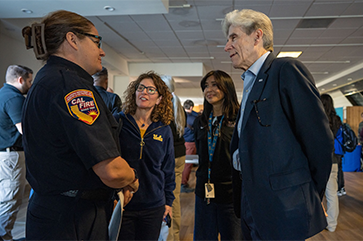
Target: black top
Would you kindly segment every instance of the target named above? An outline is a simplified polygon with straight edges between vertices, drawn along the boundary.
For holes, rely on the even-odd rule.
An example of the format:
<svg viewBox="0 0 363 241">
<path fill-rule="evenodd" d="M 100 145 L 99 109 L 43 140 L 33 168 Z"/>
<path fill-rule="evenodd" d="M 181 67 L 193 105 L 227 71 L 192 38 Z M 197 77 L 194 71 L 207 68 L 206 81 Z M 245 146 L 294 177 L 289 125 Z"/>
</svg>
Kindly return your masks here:
<svg viewBox="0 0 363 241">
<path fill-rule="evenodd" d="M 177 133 L 176 126 L 174 121 L 171 121 L 170 126 L 170 127 L 172 131 L 174 142 L 174 148 L 175 158 L 176 158 L 187 155 L 186 154 L 186 149 L 185 144 L 184 146 L 185 141 L 183 136 L 180 137 Z"/>
<path fill-rule="evenodd" d="M 222 124 L 220 136 L 217 141 L 213 157 L 213 161 L 211 163 L 211 178 L 210 182 L 214 184 L 215 192 L 215 198 L 210 199 L 211 202 L 222 203 L 233 203 L 232 189 L 231 158 L 229 147 L 234 127 L 229 127 Z M 208 125 L 202 126 L 200 121 L 201 115 L 195 119 L 193 126 L 195 135 L 195 142 L 199 159 L 199 166 L 196 172 L 197 179 L 195 192 L 198 197 L 205 198 L 205 184 L 208 180 L 208 167 L 209 161 L 207 132 L 208 130 Z M 214 126 L 218 125 L 221 118 L 220 116 Z"/>
<path fill-rule="evenodd" d="M 120 98 L 117 94 L 108 92 L 107 90 L 100 86 L 95 86 L 95 87 L 101 96 L 107 107 L 112 113 L 117 113 L 121 111 L 121 108 L 122 102 Z"/>
<path fill-rule="evenodd" d="M 23 142 L 27 167 L 27 179 L 34 190 L 40 195 L 54 195 L 70 190 L 88 190 L 100 188 L 108 189 L 94 172 L 91 167 L 107 158 L 114 158 L 120 155 L 118 147 L 118 135 L 117 130 L 118 124 L 94 87 L 92 77 L 78 65 L 59 57 L 51 56 L 45 66 L 38 72 L 24 105 L 22 122 L 24 131 Z"/>
<path fill-rule="evenodd" d="M 0 90 L 0 150 L 13 146 L 22 147 L 22 137 L 15 125 L 16 124 L 21 122 L 21 116 L 22 108 L 25 98 L 17 88 L 6 83 L 4 85 Z"/>
</svg>

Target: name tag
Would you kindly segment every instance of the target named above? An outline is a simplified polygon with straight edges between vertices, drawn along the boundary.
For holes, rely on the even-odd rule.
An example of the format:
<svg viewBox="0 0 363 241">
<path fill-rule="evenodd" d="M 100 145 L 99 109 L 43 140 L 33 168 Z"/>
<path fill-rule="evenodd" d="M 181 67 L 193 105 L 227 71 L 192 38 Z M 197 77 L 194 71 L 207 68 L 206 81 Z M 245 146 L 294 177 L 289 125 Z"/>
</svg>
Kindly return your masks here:
<svg viewBox="0 0 363 241">
<path fill-rule="evenodd" d="M 208 198 L 215 198 L 214 184 L 212 183 L 205 183 L 205 197 Z"/>
</svg>

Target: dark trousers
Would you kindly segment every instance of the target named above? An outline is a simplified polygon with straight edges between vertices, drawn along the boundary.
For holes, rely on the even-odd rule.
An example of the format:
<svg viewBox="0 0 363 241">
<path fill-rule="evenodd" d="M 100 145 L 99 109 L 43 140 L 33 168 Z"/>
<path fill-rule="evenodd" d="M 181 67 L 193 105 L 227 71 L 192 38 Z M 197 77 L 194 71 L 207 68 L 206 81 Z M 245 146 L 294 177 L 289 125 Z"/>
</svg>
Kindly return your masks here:
<svg viewBox="0 0 363 241">
<path fill-rule="evenodd" d="M 122 223 L 118 241 L 119 240 L 158 240 L 160 232 L 162 221 L 163 215 L 165 211 L 165 206 L 163 206 L 156 208 L 149 209 L 137 211 L 131 210 L 125 210 L 123 214 Z"/>
<path fill-rule="evenodd" d="M 218 240 L 218 233 L 221 237 L 221 240 L 242 240 L 242 236 L 240 228 L 240 219 L 237 218 L 234 212 L 233 203 L 225 204 L 220 204 L 211 202 L 209 205 L 203 198 L 196 196 L 195 207 L 195 217 L 194 236 L 194 240 Z"/>
<path fill-rule="evenodd" d="M 69 197 L 60 195 L 54 196 L 40 196 L 35 191 L 30 199 L 27 212 L 26 231 L 26 239 L 29 240 L 108 240 L 108 225 L 111 217 L 113 205 L 113 200 L 105 201 L 95 201 Z"/>
<path fill-rule="evenodd" d="M 258 232 L 251 214 L 251 211 L 248 202 L 247 198 L 244 192 L 242 190 L 241 201 L 241 227 L 244 239 L 242 240 L 263 240 Z"/>
<path fill-rule="evenodd" d="M 341 190 L 341 188 L 345 187 L 344 180 L 344 174 L 342 168 L 342 159 L 340 156 L 340 159 L 338 163 L 338 189 L 337 191 Z"/>
</svg>

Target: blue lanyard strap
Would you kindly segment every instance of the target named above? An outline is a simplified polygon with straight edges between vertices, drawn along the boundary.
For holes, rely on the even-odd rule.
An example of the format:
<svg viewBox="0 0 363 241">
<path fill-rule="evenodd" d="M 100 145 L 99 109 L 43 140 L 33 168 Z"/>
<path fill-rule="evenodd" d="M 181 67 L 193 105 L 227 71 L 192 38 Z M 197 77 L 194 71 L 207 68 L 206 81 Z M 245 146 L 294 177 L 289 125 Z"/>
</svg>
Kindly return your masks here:
<svg viewBox="0 0 363 241">
<path fill-rule="evenodd" d="M 209 156 L 208 175 L 208 183 L 210 182 L 211 164 L 212 160 L 213 162 L 213 157 L 217 141 L 223 121 L 224 115 L 223 115 L 217 128 L 213 131 L 212 124 L 213 112 L 211 112 L 208 122 L 209 129 L 208 134 L 208 150 Z"/>
</svg>

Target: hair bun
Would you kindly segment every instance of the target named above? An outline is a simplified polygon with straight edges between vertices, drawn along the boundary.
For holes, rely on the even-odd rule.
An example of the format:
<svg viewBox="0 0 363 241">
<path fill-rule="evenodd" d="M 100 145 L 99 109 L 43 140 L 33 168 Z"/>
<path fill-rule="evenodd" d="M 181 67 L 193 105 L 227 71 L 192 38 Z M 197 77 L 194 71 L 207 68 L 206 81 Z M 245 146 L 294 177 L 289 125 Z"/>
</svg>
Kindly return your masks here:
<svg viewBox="0 0 363 241">
<path fill-rule="evenodd" d="M 46 58 L 48 54 L 45 42 L 45 38 L 44 34 L 45 28 L 45 24 L 43 23 L 35 23 L 31 25 L 31 27 L 27 26 L 22 29 L 22 34 L 25 40 L 25 44 L 27 49 L 33 48 L 35 55 L 37 59 L 46 59 Z"/>
</svg>

